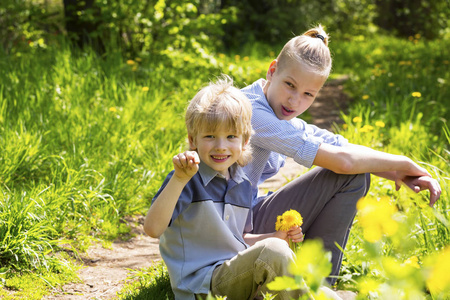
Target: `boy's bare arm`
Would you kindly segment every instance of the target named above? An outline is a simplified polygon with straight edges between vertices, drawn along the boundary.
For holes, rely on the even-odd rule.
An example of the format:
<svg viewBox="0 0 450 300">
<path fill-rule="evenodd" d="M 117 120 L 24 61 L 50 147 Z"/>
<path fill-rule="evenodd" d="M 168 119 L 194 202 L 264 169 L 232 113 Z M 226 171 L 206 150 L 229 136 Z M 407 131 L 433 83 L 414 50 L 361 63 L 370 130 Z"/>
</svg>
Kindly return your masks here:
<svg viewBox="0 0 450 300">
<path fill-rule="evenodd" d="M 172 177 L 158 197 L 151 206 L 146 216 L 144 223 L 144 230 L 150 237 L 159 238 L 166 229 L 171 219 L 174 209 L 184 187 L 195 174 L 198 170 L 198 165 L 200 161 L 197 153 L 193 151 L 187 151 L 173 157 L 173 162 L 175 171 Z"/>
<path fill-rule="evenodd" d="M 271 233 L 259 234 L 255 234 L 247 233 L 243 235 L 243 237 L 246 243 L 251 246 L 255 244 L 256 242 L 269 238 L 273 237 L 277 238 L 282 239 L 288 242 L 290 238 L 293 242 L 302 242 L 304 238 L 301 227 L 297 226 L 294 226 L 296 227 L 292 227 L 289 231 L 276 231 Z"/>
<path fill-rule="evenodd" d="M 416 192 L 426 189 L 430 190 L 430 204 L 432 205 L 440 196 L 441 190 L 439 184 L 431 176 L 426 169 L 421 167 L 410 159 L 405 156 L 391 154 L 379 151 L 360 145 L 350 144 L 344 147 L 335 146 L 323 143 L 320 146 L 314 161 L 314 165 L 320 166 L 331 170 L 340 174 L 352 174 L 371 173 L 395 181 L 397 189 L 403 184 L 405 184 Z"/>
</svg>

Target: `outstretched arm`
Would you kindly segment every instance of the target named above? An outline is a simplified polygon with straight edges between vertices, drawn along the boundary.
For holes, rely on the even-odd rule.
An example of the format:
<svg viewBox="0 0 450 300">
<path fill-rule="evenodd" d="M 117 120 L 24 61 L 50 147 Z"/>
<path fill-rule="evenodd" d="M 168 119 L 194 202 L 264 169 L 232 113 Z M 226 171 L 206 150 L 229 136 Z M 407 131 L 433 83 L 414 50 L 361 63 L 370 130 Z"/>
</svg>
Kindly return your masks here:
<svg viewBox="0 0 450 300">
<path fill-rule="evenodd" d="M 353 144 L 343 147 L 334 146 L 323 143 L 320 146 L 314 161 L 314 164 L 331 170 L 340 174 L 350 174 L 371 173 L 395 181 L 398 190 L 403 182 L 416 192 L 426 189 L 430 190 L 430 205 L 432 205 L 439 199 L 441 191 L 440 187 L 436 180 L 431 177 L 427 170 L 421 167 L 406 156 L 391 154 L 379 151 L 363 146 Z"/>
<path fill-rule="evenodd" d="M 185 151 L 187 152 L 177 154 L 173 158 L 173 162 L 175 171 L 172 177 L 158 197 L 151 206 L 146 216 L 144 223 L 144 230 L 150 237 L 158 238 L 166 229 L 169 224 L 171 218 L 177 202 L 182 191 L 185 186 L 198 170 L 200 161 L 198 154 L 194 151 Z"/>
<path fill-rule="evenodd" d="M 263 240 L 267 238 L 274 237 L 282 239 L 289 243 L 289 239 L 290 239 L 294 242 L 302 242 L 304 238 L 301 227 L 297 226 L 293 226 L 289 231 L 276 231 L 272 233 L 260 234 L 254 234 L 248 233 L 243 235 L 245 242 L 251 246 L 255 244 L 257 242 Z"/>
</svg>

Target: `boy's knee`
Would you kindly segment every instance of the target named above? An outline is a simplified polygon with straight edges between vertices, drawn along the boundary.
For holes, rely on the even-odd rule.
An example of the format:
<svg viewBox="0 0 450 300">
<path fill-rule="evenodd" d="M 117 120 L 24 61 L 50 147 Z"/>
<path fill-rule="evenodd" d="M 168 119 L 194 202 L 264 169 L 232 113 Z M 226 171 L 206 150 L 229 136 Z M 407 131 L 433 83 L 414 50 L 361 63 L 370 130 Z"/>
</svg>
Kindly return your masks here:
<svg viewBox="0 0 450 300">
<path fill-rule="evenodd" d="M 286 269 L 288 265 L 294 258 L 294 254 L 290 248 L 287 242 L 281 239 L 277 238 L 267 238 L 257 243 L 259 248 L 261 246 L 261 252 L 259 258 L 261 260 L 268 264 L 272 265 L 276 269 Z"/>
</svg>

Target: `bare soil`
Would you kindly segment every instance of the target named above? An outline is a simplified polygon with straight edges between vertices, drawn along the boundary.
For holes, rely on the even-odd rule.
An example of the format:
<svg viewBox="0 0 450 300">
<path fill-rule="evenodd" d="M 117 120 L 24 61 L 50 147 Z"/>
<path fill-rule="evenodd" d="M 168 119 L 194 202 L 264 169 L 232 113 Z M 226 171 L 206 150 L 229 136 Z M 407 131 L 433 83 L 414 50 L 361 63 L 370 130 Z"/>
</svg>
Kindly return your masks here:
<svg viewBox="0 0 450 300">
<path fill-rule="evenodd" d="M 85 253 L 81 254 L 80 263 L 82 267 L 78 272 L 79 282 L 70 283 L 53 290 L 52 294 L 43 298 L 60 300 L 75 299 L 116 299 L 116 293 L 121 290 L 129 275 L 130 271 L 150 266 L 161 259 L 158 246 L 158 239 L 151 238 L 143 232 L 143 215 L 132 219 L 127 220 L 132 228 L 133 237 L 126 241 L 119 240 L 112 243 L 112 248 L 105 248 L 100 245 L 93 246 Z M 331 130 L 334 123 L 338 124 L 342 122 L 339 117 L 341 112 L 347 109 L 350 99 L 343 91 L 343 84 L 347 78 L 344 77 L 327 82 L 308 111 L 312 117 L 312 122 L 319 127 Z M 306 171 L 306 169 L 291 160 L 287 160 L 286 164 L 277 175 L 265 182 L 261 189 L 266 190 L 275 190 Z M 355 299 L 356 294 L 346 291 L 337 291 L 343 299 Z"/>
</svg>

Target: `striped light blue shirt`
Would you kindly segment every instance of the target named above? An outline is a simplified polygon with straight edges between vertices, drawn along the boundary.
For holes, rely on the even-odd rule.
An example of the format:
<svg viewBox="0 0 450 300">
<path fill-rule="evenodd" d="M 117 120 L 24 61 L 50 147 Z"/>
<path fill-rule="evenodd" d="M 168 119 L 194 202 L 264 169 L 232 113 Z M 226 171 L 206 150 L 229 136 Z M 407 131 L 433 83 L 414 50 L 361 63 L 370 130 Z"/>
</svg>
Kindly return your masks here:
<svg viewBox="0 0 450 300">
<path fill-rule="evenodd" d="M 284 164 L 286 157 L 291 157 L 298 163 L 308 168 L 312 166 L 319 147 L 321 143 L 325 143 L 340 146 L 345 146 L 348 142 L 345 138 L 341 136 L 307 123 L 301 119 L 297 118 L 288 121 L 278 119 L 269 104 L 264 94 L 263 89 L 264 79 L 261 79 L 242 89 L 242 90 L 251 102 L 253 111 L 252 124 L 254 132 L 251 138 L 251 143 L 253 151 L 253 159 L 244 169 L 252 184 L 252 206 L 255 206 L 262 198 L 258 199 L 258 185 L 276 174 Z"/>
</svg>

